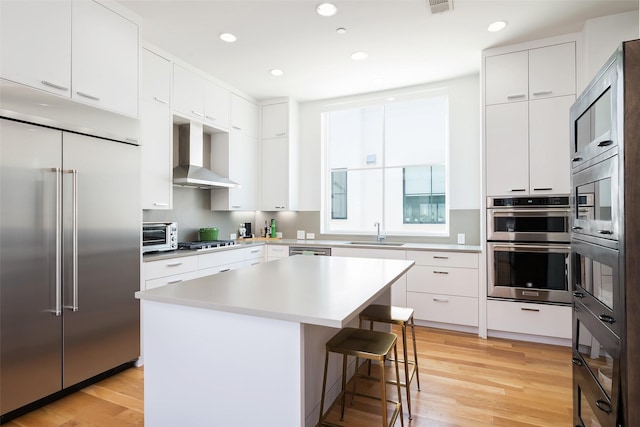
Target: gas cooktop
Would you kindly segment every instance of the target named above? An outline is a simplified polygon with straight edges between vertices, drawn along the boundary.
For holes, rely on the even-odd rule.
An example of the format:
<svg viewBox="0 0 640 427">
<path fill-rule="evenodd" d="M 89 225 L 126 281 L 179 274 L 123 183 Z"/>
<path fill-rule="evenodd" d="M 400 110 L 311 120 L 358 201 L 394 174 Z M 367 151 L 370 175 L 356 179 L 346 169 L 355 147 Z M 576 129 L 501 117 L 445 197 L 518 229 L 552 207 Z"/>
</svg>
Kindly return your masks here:
<svg viewBox="0 0 640 427">
<path fill-rule="evenodd" d="M 219 247 L 236 245 L 234 240 L 216 240 L 212 241 L 208 241 L 186 242 L 178 242 L 178 249 L 191 250 L 202 250 Z"/>
</svg>

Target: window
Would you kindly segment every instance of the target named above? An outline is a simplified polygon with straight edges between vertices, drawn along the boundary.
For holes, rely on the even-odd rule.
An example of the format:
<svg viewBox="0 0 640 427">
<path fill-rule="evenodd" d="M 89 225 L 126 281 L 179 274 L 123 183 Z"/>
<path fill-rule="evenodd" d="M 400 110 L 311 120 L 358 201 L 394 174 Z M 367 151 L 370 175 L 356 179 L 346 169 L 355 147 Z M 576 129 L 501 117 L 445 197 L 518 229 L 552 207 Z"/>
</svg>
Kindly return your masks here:
<svg viewBox="0 0 640 427">
<path fill-rule="evenodd" d="M 365 105 L 323 112 L 323 176 L 325 181 L 322 211 L 322 233 L 375 234 L 374 222 L 380 222 L 387 234 L 404 235 L 448 235 L 448 96 L 445 89 L 416 95 L 392 102 L 369 103 Z"/>
</svg>

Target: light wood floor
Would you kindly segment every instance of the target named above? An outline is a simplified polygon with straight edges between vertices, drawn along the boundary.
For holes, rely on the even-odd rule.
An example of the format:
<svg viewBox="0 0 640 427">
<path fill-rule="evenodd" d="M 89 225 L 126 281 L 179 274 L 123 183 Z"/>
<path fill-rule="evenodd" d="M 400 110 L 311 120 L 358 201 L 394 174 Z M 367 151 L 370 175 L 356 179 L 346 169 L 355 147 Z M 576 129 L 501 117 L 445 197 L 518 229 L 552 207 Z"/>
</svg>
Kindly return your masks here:
<svg viewBox="0 0 640 427">
<path fill-rule="evenodd" d="M 547 427 L 572 425 L 571 354 L 570 348 L 491 338 L 485 341 L 474 335 L 416 327 L 421 377 L 421 391 L 417 390 L 415 379 L 411 388 L 413 421 L 408 423 L 405 407 L 405 426 L 419 427 L 536 426 Z M 8 423 L 7 427 L 91 426 L 102 427 L 143 425 L 143 368 L 132 368 Z M 333 408 L 330 420 L 349 427 L 367 427 L 380 425 L 380 404 L 374 400 L 357 398 L 354 406 L 347 405 L 344 421 L 339 422 L 339 404 Z M 358 391 L 377 390 L 377 383 L 358 382 Z M 395 389 L 389 386 L 388 396 L 395 398 Z"/>
</svg>

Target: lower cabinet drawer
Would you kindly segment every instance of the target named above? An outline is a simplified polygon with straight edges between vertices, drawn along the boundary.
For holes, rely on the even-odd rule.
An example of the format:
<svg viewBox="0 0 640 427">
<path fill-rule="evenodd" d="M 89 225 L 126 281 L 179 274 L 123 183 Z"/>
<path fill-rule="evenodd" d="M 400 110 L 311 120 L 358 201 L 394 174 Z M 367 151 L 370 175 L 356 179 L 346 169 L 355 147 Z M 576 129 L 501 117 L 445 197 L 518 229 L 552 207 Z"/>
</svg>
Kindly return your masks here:
<svg viewBox="0 0 640 427">
<path fill-rule="evenodd" d="M 476 269 L 424 266 L 416 265 L 407 272 L 407 290 L 414 292 L 422 292 L 440 294 L 474 297 L 478 297 L 478 270 Z"/>
<path fill-rule="evenodd" d="M 504 301 L 488 300 L 487 305 L 487 329 L 492 330 L 570 339 L 572 338 L 572 308 L 568 306 L 562 306 Z"/>
<path fill-rule="evenodd" d="M 179 257 L 155 261 L 144 262 L 145 280 L 147 281 L 163 277 L 172 276 L 189 272 L 194 271 L 198 269 L 198 256 L 189 256 L 185 257 Z"/>
<path fill-rule="evenodd" d="M 170 284 L 178 283 L 189 280 L 194 279 L 199 277 L 197 271 L 192 271 L 186 273 L 164 277 L 150 280 L 146 280 L 145 285 L 146 290 L 155 288 L 163 286 Z"/>
<path fill-rule="evenodd" d="M 407 292 L 407 306 L 414 309 L 414 319 L 420 320 L 478 327 L 478 298 L 459 296 L 412 292 Z"/>
<path fill-rule="evenodd" d="M 261 246 L 249 247 L 244 249 L 245 253 L 245 260 L 262 259 L 264 258 L 265 254 L 265 245 Z"/>
<path fill-rule="evenodd" d="M 243 260 L 242 262 L 238 262 L 230 264 L 216 266 L 199 270 L 198 277 L 203 277 L 225 272 L 241 268 L 245 266 L 245 262 Z"/>
</svg>

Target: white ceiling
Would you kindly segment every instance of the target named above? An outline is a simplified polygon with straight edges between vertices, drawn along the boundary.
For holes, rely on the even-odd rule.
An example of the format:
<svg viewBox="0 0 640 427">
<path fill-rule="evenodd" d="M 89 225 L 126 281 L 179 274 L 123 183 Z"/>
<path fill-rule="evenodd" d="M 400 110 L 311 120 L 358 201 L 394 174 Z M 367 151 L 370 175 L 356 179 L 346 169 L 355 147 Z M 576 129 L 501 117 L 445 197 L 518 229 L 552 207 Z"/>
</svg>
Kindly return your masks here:
<svg viewBox="0 0 640 427">
<path fill-rule="evenodd" d="M 638 9 L 638 0 L 625 1 L 609 0 L 452 0 L 453 10 L 439 14 L 431 14 L 427 0 L 334 0 L 339 12 L 331 17 L 320 17 L 315 10 L 319 0 L 118 0 L 143 19 L 143 39 L 257 99 L 291 96 L 301 102 L 364 93 L 437 81 L 478 72 L 482 49 L 580 31 L 586 19 Z M 486 26 L 497 20 L 506 20 L 510 25 L 499 33 L 489 33 Z M 235 43 L 222 42 L 217 36 L 224 32 L 230 32 L 238 36 Z M 352 61 L 349 56 L 356 51 L 367 51 L 370 57 L 361 61 Z M 269 71 L 273 68 L 283 69 L 284 73 L 281 77 L 270 76 Z M 346 28 L 347 33 L 341 36 L 335 32 L 338 27 Z"/>
</svg>

